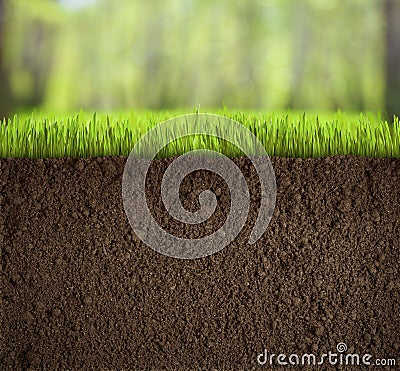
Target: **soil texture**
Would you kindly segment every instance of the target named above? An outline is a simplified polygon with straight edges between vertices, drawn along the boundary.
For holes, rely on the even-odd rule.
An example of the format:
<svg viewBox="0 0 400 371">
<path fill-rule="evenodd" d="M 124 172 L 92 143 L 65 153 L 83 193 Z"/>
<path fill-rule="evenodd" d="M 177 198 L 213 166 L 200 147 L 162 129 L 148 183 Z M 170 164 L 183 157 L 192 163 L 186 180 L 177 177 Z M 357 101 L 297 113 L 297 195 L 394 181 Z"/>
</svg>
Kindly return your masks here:
<svg viewBox="0 0 400 371">
<path fill-rule="evenodd" d="M 120 369 L 147 370 L 226 370 L 277 369 L 277 363 L 261 365 L 256 358 L 266 350 L 270 354 L 322 354 L 336 351 L 338 343 L 346 343 L 347 353 L 372 354 L 371 363 L 377 358 L 393 358 L 400 364 L 400 159 L 372 159 L 360 157 L 342 156 L 314 159 L 271 158 L 277 180 L 277 199 L 273 217 L 263 236 L 253 246 L 247 243 L 260 204 L 258 177 L 247 158 L 234 159 L 246 178 L 251 198 L 251 210 L 244 228 L 233 242 L 216 254 L 196 260 L 180 260 L 161 255 L 142 243 L 132 230 L 123 209 L 121 183 L 126 157 L 78 159 L 0 159 L 0 242 L 1 254 L 0 369 Z M 223 179 L 207 171 L 199 170 L 186 177 L 180 188 L 183 206 L 192 211 L 198 210 L 198 192 L 207 189 L 213 190 L 219 200 L 215 215 L 198 226 L 184 225 L 171 219 L 163 206 L 159 192 L 163 173 L 173 159 L 154 160 L 148 175 L 147 197 L 155 218 L 164 229 L 179 236 L 195 238 L 211 234 L 222 225 L 229 211 L 230 194 Z M 314 369 L 347 369 L 325 364 Z"/>
</svg>

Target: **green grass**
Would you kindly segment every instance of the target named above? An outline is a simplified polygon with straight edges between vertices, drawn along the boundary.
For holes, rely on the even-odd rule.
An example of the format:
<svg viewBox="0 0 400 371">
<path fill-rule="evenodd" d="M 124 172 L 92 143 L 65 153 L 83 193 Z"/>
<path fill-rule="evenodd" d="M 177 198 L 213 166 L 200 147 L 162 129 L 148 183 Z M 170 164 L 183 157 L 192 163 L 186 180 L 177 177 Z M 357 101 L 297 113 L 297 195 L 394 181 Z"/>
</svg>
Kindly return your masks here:
<svg viewBox="0 0 400 371">
<path fill-rule="evenodd" d="M 233 119 L 243 124 L 257 136 L 270 156 L 295 157 L 305 158 L 338 155 L 352 155 L 372 157 L 391 157 L 400 158 L 400 124 L 398 118 L 391 124 L 372 114 L 318 113 L 285 112 L 277 113 L 232 112 L 226 110 L 213 112 Z M 56 158 L 61 157 L 85 157 L 118 155 L 127 156 L 138 139 L 151 128 L 162 121 L 190 112 L 160 112 L 156 111 L 138 112 L 100 113 L 95 114 L 83 112 L 64 116 L 44 115 L 36 113 L 16 115 L 12 120 L 0 122 L 0 157 Z M 159 153 L 158 158 L 180 155 L 192 149 L 206 148 L 216 150 L 230 157 L 237 157 L 242 153 L 233 146 L 217 138 L 208 136 L 188 137 L 175 141 L 166 147 Z"/>
</svg>

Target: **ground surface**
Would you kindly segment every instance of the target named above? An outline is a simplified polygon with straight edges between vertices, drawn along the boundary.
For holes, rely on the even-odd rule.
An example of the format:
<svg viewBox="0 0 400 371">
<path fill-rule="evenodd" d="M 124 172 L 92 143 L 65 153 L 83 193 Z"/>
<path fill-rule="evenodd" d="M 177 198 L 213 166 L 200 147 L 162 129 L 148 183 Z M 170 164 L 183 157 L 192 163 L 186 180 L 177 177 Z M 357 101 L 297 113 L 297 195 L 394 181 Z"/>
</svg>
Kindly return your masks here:
<svg viewBox="0 0 400 371">
<path fill-rule="evenodd" d="M 79 160 L 0 160 L 0 195 L 1 299 L 0 368 L 114 368 L 160 370 L 239 370 L 273 368 L 257 365 L 257 355 L 264 351 L 291 354 L 335 352 L 338 342 L 347 343 L 348 352 L 361 354 L 370 353 L 375 358 L 395 358 L 400 365 L 400 160 L 337 157 L 310 160 L 271 158 L 277 177 L 277 200 L 274 216 L 264 236 L 253 246 L 246 243 L 259 204 L 257 178 L 245 159 L 236 160 L 247 178 L 252 198 L 252 210 L 245 228 L 235 241 L 218 253 L 202 259 L 183 261 L 160 255 L 140 242 L 129 225 L 122 206 L 121 180 L 126 158 L 106 158 Z M 151 199 L 157 219 L 173 233 L 201 236 L 222 224 L 229 200 L 223 180 L 206 172 L 189 177 L 182 185 L 183 203 L 195 211 L 197 198 L 189 191 L 198 192 L 201 187 L 215 189 L 221 204 L 212 220 L 198 228 L 184 228 L 168 219 L 156 195 L 162 171 L 171 160 L 156 162 L 149 177 Z"/>
</svg>

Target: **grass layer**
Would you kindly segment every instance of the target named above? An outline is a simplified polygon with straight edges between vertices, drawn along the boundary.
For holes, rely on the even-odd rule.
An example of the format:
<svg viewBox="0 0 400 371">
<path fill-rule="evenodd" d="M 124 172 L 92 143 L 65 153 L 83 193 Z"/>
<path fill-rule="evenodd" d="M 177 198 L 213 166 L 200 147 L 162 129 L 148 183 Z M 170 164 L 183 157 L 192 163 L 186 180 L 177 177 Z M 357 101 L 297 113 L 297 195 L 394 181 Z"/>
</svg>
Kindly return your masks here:
<svg viewBox="0 0 400 371">
<path fill-rule="evenodd" d="M 49 158 L 107 156 L 127 156 L 139 138 L 158 123 L 188 112 L 157 112 L 153 111 L 139 112 L 131 112 L 110 114 L 79 112 L 81 113 L 62 117 L 37 114 L 15 116 L 12 120 L 0 122 L 0 157 Z M 394 123 L 389 123 L 371 114 L 345 114 L 341 112 L 321 115 L 291 112 L 275 113 L 257 113 L 229 112 L 225 111 L 214 112 L 229 117 L 244 125 L 254 133 L 261 142 L 270 156 L 293 157 L 307 158 L 340 155 L 351 155 L 371 157 L 400 157 L 400 121 L 395 117 Z M 185 137 L 171 143 L 158 154 L 157 158 L 177 156 L 194 149 L 206 148 L 216 150 L 230 157 L 243 155 L 237 148 L 217 138 L 208 136 Z"/>
</svg>

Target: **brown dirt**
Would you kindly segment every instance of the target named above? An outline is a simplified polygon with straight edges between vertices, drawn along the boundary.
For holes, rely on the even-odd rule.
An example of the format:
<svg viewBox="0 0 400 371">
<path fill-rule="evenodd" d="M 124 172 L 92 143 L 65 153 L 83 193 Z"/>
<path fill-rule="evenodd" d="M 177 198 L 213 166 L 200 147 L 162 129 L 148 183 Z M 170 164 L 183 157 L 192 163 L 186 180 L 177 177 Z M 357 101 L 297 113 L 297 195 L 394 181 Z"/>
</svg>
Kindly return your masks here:
<svg viewBox="0 0 400 371">
<path fill-rule="evenodd" d="M 122 206 L 121 180 L 126 158 L 70 159 L 50 160 L 0 159 L 1 330 L 0 335 L 0 368 L 93 369 L 194 370 L 240 370 L 277 368 L 257 365 L 257 356 L 266 349 L 270 352 L 291 354 L 335 352 L 338 342 L 346 342 L 350 352 L 362 354 L 369 353 L 375 358 L 395 358 L 400 365 L 400 160 L 351 157 L 334 157 L 308 160 L 271 158 L 277 177 L 277 200 L 274 216 L 263 237 L 254 246 L 246 243 L 259 204 L 257 176 L 245 158 L 235 160 L 247 178 L 252 198 L 252 210 L 245 228 L 231 244 L 215 255 L 195 260 L 179 260 L 160 255 L 138 240 L 128 222 Z M 188 177 L 181 187 L 183 201 L 188 208 L 196 210 L 196 192 L 208 187 L 217 191 L 221 204 L 211 221 L 197 228 L 181 226 L 167 218 L 157 195 L 162 172 L 171 160 L 156 161 L 149 178 L 151 200 L 157 220 L 173 233 L 199 237 L 220 226 L 226 213 L 229 194 L 221 179 L 207 172 Z"/>
</svg>

